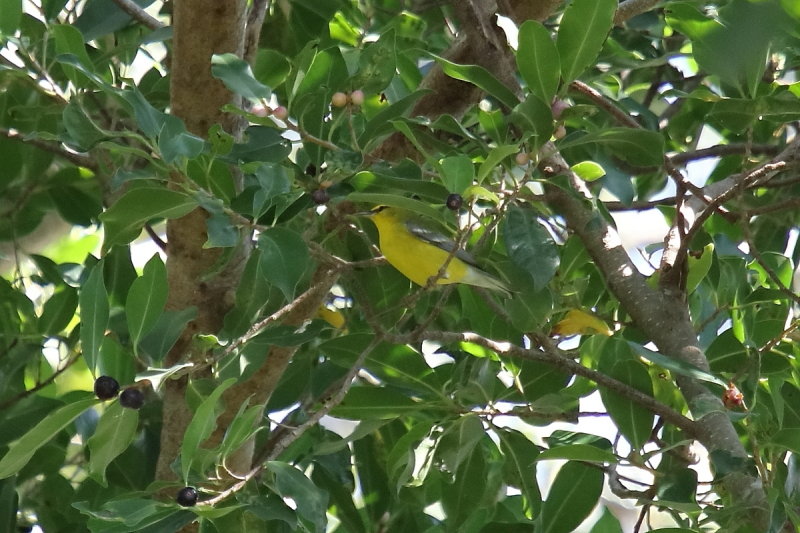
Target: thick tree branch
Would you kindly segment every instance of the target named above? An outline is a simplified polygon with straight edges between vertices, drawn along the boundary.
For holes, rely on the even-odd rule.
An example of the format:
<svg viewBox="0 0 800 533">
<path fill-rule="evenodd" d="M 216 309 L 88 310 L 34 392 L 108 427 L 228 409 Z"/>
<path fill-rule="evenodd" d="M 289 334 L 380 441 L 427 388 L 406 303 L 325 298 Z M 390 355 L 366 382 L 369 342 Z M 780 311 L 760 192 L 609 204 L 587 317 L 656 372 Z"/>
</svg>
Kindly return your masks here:
<svg viewBox="0 0 800 533">
<path fill-rule="evenodd" d="M 243 121 L 220 110 L 226 103 L 238 104 L 238 99 L 218 80 L 212 76 L 210 60 L 213 54 L 234 53 L 241 58 L 243 52 L 246 11 L 246 0 L 219 2 L 215 0 L 175 0 L 173 11 L 173 52 L 171 58 L 170 104 L 172 114 L 182 118 L 190 132 L 206 138 L 211 125 L 221 124 L 226 131 L 238 138 L 244 126 Z M 248 251 L 249 235 L 243 235 L 242 243 L 221 272 L 210 275 L 220 257 L 220 249 L 205 248 L 207 213 L 198 209 L 185 216 L 167 221 L 167 270 L 169 286 L 167 309 L 180 310 L 194 306 L 199 310 L 196 319 L 189 324 L 166 358 L 166 364 L 171 365 L 181 361 L 203 361 L 207 355 L 192 341 L 196 334 L 218 332 L 232 300 L 231 296 Z M 188 377 L 167 381 L 165 385 L 161 445 L 156 472 L 157 479 L 168 480 L 176 478 L 170 466 L 178 455 L 185 430 L 192 416 L 185 402 L 185 393 Z M 185 178 L 175 173 L 170 180 L 179 183 Z"/>
<path fill-rule="evenodd" d="M 565 219 L 568 225 L 579 237 L 604 277 L 609 288 L 639 329 L 656 344 L 661 353 L 693 365 L 705 371 L 709 370 L 708 361 L 699 345 L 685 304 L 680 295 L 658 292 L 649 287 L 645 279 L 634 266 L 615 231 L 600 214 L 592 210 L 591 203 L 580 198 L 585 195 L 585 188 L 579 178 L 570 172 L 565 161 L 556 155 L 544 162 L 568 177 L 568 184 L 575 192 L 571 193 L 560 187 L 547 187 L 546 192 L 550 205 Z M 748 460 L 746 453 L 719 397 L 710 391 L 699 381 L 679 375 L 676 380 L 694 416 L 699 422 L 698 440 L 711 452 L 722 453 L 740 459 L 744 465 Z M 758 527 L 764 527 L 767 522 L 768 510 L 765 493 L 760 480 L 744 468 L 721 476 L 722 483 L 738 507 L 749 509 L 752 523 Z"/>
</svg>

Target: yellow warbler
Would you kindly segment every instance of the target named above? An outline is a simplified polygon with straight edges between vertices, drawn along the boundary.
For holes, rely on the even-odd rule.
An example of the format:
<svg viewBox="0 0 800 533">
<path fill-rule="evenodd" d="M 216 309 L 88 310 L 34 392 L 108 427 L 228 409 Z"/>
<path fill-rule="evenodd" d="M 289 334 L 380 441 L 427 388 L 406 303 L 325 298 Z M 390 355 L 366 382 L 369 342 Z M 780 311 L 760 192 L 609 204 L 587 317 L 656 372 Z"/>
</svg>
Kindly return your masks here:
<svg viewBox="0 0 800 533">
<path fill-rule="evenodd" d="M 456 244 L 453 240 L 426 226 L 420 218 L 402 209 L 380 205 L 367 214 L 378 229 L 380 250 L 390 264 L 417 285 L 426 286 L 431 278 L 436 278 L 436 284 L 461 283 L 496 290 L 510 297 L 510 290 L 505 283 L 480 269 L 472 257 L 462 249 L 455 250 Z M 447 261 L 443 274 L 439 277 L 440 270 Z"/>
</svg>

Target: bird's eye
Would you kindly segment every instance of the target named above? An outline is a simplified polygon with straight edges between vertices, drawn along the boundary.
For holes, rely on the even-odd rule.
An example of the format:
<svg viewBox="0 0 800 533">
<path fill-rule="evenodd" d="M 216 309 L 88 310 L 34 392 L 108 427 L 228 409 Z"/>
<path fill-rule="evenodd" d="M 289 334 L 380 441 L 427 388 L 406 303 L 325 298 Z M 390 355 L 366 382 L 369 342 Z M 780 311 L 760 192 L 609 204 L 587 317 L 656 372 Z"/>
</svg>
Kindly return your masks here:
<svg viewBox="0 0 800 533">
<path fill-rule="evenodd" d="M 373 213 L 378 213 L 389 207 L 385 205 L 380 205 L 375 207 L 371 210 L 372 212 Z"/>
</svg>

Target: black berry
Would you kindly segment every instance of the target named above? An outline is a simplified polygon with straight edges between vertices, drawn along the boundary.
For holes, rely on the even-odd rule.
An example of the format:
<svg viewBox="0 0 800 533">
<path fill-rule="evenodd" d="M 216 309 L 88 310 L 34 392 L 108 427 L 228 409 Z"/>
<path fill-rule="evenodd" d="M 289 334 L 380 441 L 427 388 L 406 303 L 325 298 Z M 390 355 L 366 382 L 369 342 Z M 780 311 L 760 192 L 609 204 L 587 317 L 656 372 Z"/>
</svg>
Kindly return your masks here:
<svg viewBox="0 0 800 533">
<path fill-rule="evenodd" d="M 463 204 L 463 197 L 459 194 L 454 193 L 447 196 L 446 205 L 448 209 L 455 211 L 459 210 Z"/>
<path fill-rule="evenodd" d="M 316 189 L 311 193 L 312 200 L 315 204 L 320 205 L 324 205 L 330 201 L 330 197 L 328 193 L 325 189 Z"/>
<path fill-rule="evenodd" d="M 110 399 L 116 397 L 121 387 L 115 378 L 108 376 L 99 376 L 94 383 L 94 390 L 95 394 L 99 399 L 104 400 Z"/>
<path fill-rule="evenodd" d="M 193 487 L 187 487 L 189 486 L 181 488 L 176 497 L 176 502 L 180 505 L 185 507 L 189 507 L 193 506 L 197 503 L 198 497 L 197 490 Z"/>
<path fill-rule="evenodd" d="M 123 390 L 120 396 L 120 404 L 124 407 L 138 410 L 144 405 L 144 394 L 138 389 L 132 388 L 128 388 Z"/>
</svg>

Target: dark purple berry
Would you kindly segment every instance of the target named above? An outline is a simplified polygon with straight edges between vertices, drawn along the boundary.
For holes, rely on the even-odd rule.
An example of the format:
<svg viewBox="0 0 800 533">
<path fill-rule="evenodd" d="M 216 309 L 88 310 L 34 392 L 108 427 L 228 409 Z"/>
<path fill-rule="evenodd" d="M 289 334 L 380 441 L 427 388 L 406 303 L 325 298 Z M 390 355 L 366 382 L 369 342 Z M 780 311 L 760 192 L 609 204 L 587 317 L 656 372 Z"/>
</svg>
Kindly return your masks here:
<svg viewBox="0 0 800 533">
<path fill-rule="evenodd" d="M 330 197 L 328 193 L 325 189 L 316 189 L 311 193 L 312 200 L 315 204 L 320 205 L 324 205 L 330 201 Z"/>
<path fill-rule="evenodd" d="M 448 209 L 455 211 L 459 210 L 463 204 L 463 198 L 460 194 L 454 193 L 447 196 L 446 205 Z"/>
<path fill-rule="evenodd" d="M 182 488 L 177 494 L 176 498 L 176 502 L 180 505 L 185 507 L 189 507 L 194 506 L 197 502 L 198 498 L 198 494 L 196 488 L 187 486 Z"/>
<path fill-rule="evenodd" d="M 139 389 L 133 388 L 128 388 L 123 390 L 120 396 L 120 404 L 124 407 L 137 410 L 143 406 L 144 402 L 144 394 Z"/>
<path fill-rule="evenodd" d="M 102 400 L 107 400 L 116 397 L 121 387 L 115 378 L 108 376 L 99 376 L 94 383 L 94 392 L 97 397 Z"/>
</svg>

